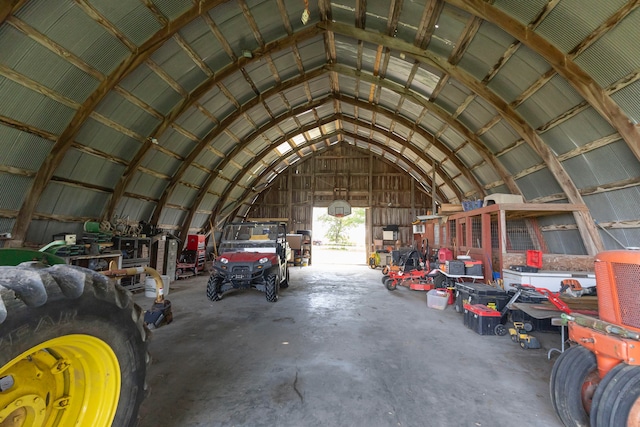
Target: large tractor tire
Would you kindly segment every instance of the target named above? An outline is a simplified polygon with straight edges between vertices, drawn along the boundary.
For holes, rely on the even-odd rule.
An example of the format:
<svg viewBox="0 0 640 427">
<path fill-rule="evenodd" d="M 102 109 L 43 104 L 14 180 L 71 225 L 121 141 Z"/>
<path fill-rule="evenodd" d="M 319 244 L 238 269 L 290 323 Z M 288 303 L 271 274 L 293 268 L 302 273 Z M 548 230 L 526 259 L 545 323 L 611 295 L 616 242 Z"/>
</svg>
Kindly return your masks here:
<svg viewBox="0 0 640 427">
<path fill-rule="evenodd" d="M 600 427 L 635 426 L 640 425 L 640 367 L 636 366 L 632 366 L 621 363 L 612 369 L 601 382 L 593 398 L 593 409 L 591 415 L 591 427 Z"/>
<path fill-rule="evenodd" d="M 84 268 L 64 265 L 44 266 L 0 267 L 0 340 L 2 344 L 0 355 L 0 420 L 12 420 L 12 426 L 119 426 L 128 427 L 136 425 L 139 408 L 145 396 L 145 379 L 149 358 L 147 352 L 148 331 L 144 325 L 142 308 L 133 303 L 130 293 L 103 275 Z"/>
<path fill-rule="evenodd" d="M 272 302 L 276 302 L 278 299 L 278 279 L 276 274 L 269 273 L 265 277 L 265 283 L 266 281 L 265 289 L 266 297 L 267 301 Z"/>
<path fill-rule="evenodd" d="M 209 300 L 214 301 L 218 301 L 222 299 L 222 294 L 221 290 L 222 278 L 216 274 L 212 274 L 209 278 L 207 284 L 206 294 Z"/>
<path fill-rule="evenodd" d="M 595 355 L 589 350 L 584 347 L 577 345 L 571 347 L 561 354 L 556 361 L 552 370 L 550 381 L 550 391 L 552 403 L 560 420 L 568 427 L 582 427 L 590 425 L 590 415 L 592 399 L 599 382 Z"/>
</svg>

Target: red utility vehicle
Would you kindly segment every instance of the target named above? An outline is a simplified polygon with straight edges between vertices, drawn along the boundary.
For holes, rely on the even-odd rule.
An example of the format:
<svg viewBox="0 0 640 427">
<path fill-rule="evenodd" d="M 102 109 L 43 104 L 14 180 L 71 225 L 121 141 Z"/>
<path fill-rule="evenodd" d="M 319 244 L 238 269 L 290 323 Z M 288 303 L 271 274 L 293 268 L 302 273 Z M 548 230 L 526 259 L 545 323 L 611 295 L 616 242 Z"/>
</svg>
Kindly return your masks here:
<svg viewBox="0 0 640 427">
<path fill-rule="evenodd" d="M 287 262 L 289 255 L 288 245 L 286 241 L 287 228 L 284 222 L 264 221 L 266 222 L 251 222 L 231 223 L 224 228 L 219 249 L 220 254 L 214 262 L 213 269 L 207 285 L 207 297 L 214 302 L 220 300 L 225 292 L 234 289 L 245 289 L 252 288 L 265 292 L 267 301 L 275 303 L 278 299 L 278 293 L 279 289 L 288 287 L 289 277 Z"/>
</svg>

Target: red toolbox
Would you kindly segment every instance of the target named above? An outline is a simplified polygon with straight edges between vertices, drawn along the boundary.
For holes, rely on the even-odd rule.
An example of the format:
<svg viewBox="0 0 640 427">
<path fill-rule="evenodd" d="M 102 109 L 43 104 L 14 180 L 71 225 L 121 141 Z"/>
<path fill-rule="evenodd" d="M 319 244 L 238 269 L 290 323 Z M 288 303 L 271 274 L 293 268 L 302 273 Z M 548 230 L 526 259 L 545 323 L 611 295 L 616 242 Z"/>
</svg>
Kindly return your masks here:
<svg viewBox="0 0 640 427">
<path fill-rule="evenodd" d="M 464 325 L 481 335 L 495 335 L 495 328 L 501 321 L 502 316 L 500 312 L 485 305 L 479 304 L 472 304 L 474 305 L 464 304 Z"/>
<path fill-rule="evenodd" d="M 196 251 L 205 249 L 205 235 L 194 234 L 190 234 L 187 238 L 186 250 L 192 250 Z"/>
</svg>

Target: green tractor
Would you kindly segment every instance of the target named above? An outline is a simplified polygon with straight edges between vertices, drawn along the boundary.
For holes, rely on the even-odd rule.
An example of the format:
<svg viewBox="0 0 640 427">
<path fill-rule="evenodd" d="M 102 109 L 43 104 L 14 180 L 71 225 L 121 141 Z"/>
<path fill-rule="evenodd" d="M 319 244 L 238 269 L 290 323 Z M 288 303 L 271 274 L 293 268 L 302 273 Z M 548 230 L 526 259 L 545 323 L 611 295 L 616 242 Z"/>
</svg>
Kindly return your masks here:
<svg viewBox="0 0 640 427">
<path fill-rule="evenodd" d="M 142 309 L 132 301 L 131 293 L 101 273 L 81 267 L 66 265 L 64 259 L 45 252 L 27 249 L 0 249 L 0 382 L 0 425 L 9 422 L 11 426 L 68 426 L 72 425 L 115 426 L 134 426 L 137 422 L 138 411 L 145 395 L 145 380 L 149 358 L 147 354 L 148 330 L 145 326 Z"/>
</svg>

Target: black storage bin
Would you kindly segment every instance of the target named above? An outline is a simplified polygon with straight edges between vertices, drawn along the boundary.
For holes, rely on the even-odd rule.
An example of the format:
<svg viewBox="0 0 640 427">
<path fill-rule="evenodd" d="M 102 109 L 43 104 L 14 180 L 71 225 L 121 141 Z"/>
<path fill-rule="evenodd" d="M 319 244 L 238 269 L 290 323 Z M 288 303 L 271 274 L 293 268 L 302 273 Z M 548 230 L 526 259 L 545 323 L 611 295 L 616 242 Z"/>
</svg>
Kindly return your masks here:
<svg viewBox="0 0 640 427">
<path fill-rule="evenodd" d="M 446 269 L 448 274 L 453 275 L 465 275 L 465 266 L 463 261 L 452 260 L 450 261 L 446 261 Z"/>
<path fill-rule="evenodd" d="M 466 262 L 465 265 L 465 275 L 472 276 L 483 276 L 483 267 L 482 263 L 476 263 Z"/>
<path fill-rule="evenodd" d="M 495 327 L 501 322 L 501 313 L 482 304 L 473 304 L 471 305 L 465 304 L 464 309 L 465 325 L 470 329 L 481 335 L 495 335 Z"/>
<path fill-rule="evenodd" d="M 457 312 L 462 313 L 463 311 L 463 304 L 479 304 L 486 305 L 490 303 L 494 303 L 497 310 L 502 310 L 507 304 L 511 297 L 508 293 L 501 289 L 496 288 L 492 286 L 481 283 L 462 282 L 464 283 L 456 283 L 456 306 L 455 308 Z"/>
</svg>

